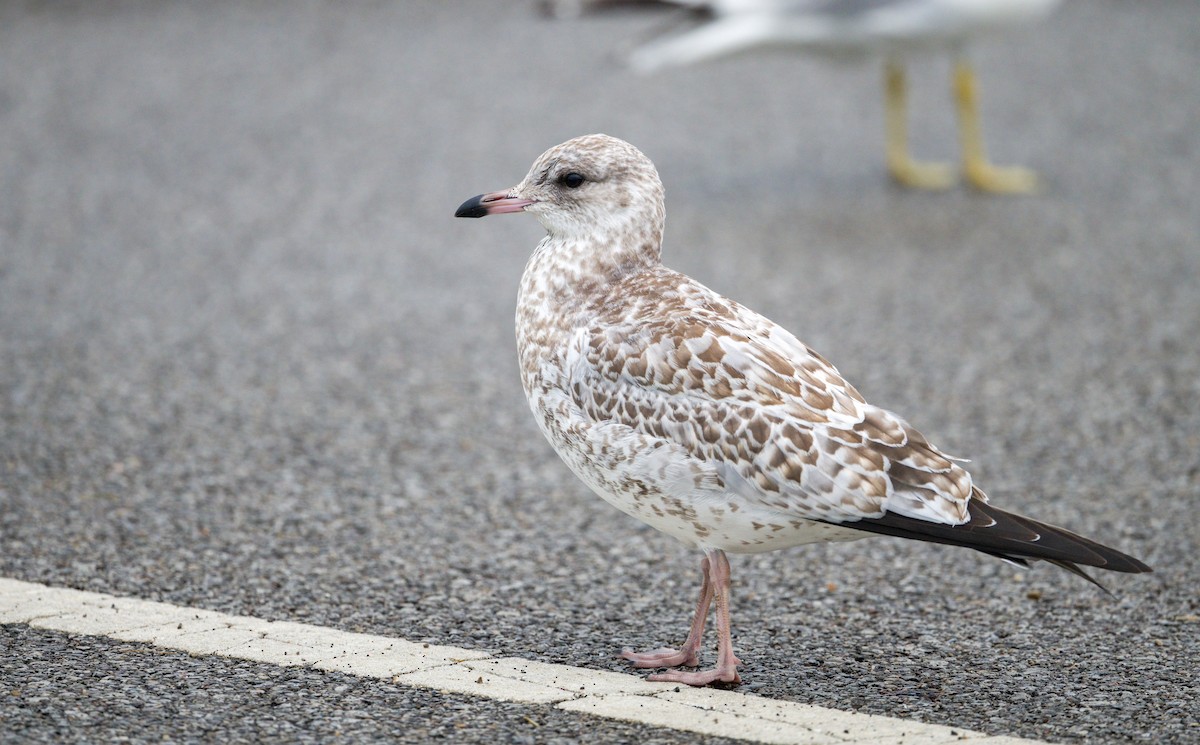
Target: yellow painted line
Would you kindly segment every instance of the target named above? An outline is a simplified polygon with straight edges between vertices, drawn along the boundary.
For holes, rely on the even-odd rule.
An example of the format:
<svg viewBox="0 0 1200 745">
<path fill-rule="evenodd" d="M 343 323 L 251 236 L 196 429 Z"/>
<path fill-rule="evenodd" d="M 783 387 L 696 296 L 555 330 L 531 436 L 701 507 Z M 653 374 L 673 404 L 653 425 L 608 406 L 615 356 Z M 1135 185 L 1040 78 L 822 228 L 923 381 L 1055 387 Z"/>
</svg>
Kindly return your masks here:
<svg viewBox="0 0 1200 745">
<path fill-rule="evenodd" d="M 197 655 L 213 655 L 284 666 L 301 666 L 387 680 L 393 683 L 510 702 L 549 705 L 568 711 L 689 732 L 758 742 L 797 745 L 885 745 L 948 745 L 953 742 L 980 745 L 1044 745 L 1036 741 L 989 735 L 960 729 L 762 698 L 731 691 L 653 683 L 634 675 L 537 662 L 514 657 L 498 658 L 477 650 L 412 642 L 397 638 L 347 632 L 319 626 L 230 615 L 207 610 L 0 578 L 0 622 L 149 644 Z"/>
</svg>

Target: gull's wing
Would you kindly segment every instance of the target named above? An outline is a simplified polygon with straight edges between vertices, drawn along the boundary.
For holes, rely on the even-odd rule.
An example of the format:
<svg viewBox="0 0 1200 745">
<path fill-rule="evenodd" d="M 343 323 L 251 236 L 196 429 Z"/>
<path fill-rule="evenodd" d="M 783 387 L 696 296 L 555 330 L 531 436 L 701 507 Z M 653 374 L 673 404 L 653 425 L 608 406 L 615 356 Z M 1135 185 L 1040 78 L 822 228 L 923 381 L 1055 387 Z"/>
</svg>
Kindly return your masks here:
<svg viewBox="0 0 1200 745">
<path fill-rule="evenodd" d="M 920 0 L 713 0 L 705 4 L 712 17 L 685 31 L 661 35 L 630 53 L 629 63 L 636 71 L 649 72 L 665 67 L 682 66 L 767 48 L 808 49 L 830 53 L 858 54 L 890 40 L 898 42 L 952 31 L 957 34 L 962 23 L 955 14 L 929 7 L 930 3 Z"/>
<path fill-rule="evenodd" d="M 666 269 L 637 276 L 612 289 L 613 301 L 598 309 L 597 325 L 583 332 L 570 372 L 570 393 L 593 420 L 615 422 L 684 447 L 692 456 L 713 465 L 729 489 L 768 508 L 799 517 L 842 522 L 893 514 L 950 525 L 966 522 L 973 491 L 970 475 L 898 416 L 867 403 L 830 363 L 770 320 Z"/>
<path fill-rule="evenodd" d="M 869 532 L 963 546 L 1020 563 L 1029 558 L 1046 559 L 1092 581 L 1076 563 L 1125 572 L 1151 571 L 1137 559 L 1065 530 L 994 508 L 955 459 L 941 452 L 913 427 L 891 412 L 868 404 L 828 361 L 768 319 L 675 272 L 661 268 L 622 281 L 593 309 L 598 323 L 581 330 L 569 369 L 568 394 L 593 421 L 625 425 L 640 433 L 684 448 L 693 458 L 712 467 L 728 492 L 785 515 L 832 523 Z"/>
</svg>

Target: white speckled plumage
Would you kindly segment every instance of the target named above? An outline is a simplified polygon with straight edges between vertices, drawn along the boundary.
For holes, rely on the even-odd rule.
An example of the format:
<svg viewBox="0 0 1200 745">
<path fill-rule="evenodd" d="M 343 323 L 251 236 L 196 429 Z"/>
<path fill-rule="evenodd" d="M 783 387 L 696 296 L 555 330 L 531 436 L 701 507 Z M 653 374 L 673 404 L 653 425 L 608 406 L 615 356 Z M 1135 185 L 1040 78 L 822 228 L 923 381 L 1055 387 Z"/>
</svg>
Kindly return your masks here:
<svg viewBox="0 0 1200 745">
<path fill-rule="evenodd" d="M 684 649 L 624 655 L 640 666 L 695 664 L 709 599 L 717 600 L 723 648 L 718 668 L 701 673 L 671 672 L 656 678 L 696 684 L 738 680 L 728 632 L 728 564 L 723 552 L 749 553 L 823 541 L 855 539 L 879 532 L 969 546 L 1008 559 L 1046 558 L 1077 572 L 1072 561 L 1124 571 L 1146 571 L 1142 564 L 1077 536 L 990 508 L 968 472 L 898 416 L 870 404 L 825 359 L 769 319 L 662 265 L 660 257 L 664 223 L 663 186 L 651 161 L 632 145 L 604 134 L 575 138 L 544 153 L 517 187 L 469 199 L 456 214 L 466 216 L 522 211 L 533 213 L 548 231 L 524 269 L 517 305 L 516 330 L 522 382 L 537 423 L 558 454 L 589 487 L 620 510 L 706 552 L 700 608 Z"/>
<path fill-rule="evenodd" d="M 746 553 L 834 538 L 862 538 L 860 531 L 836 531 L 812 518 L 841 522 L 893 512 L 954 524 L 963 522 L 972 491 L 971 476 L 895 415 L 866 403 L 829 363 L 771 320 L 660 264 L 664 191 L 652 163 L 626 142 L 599 135 L 575 139 L 545 153 L 514 192 L 535 202 L 528 207 L 550 231 L 529 260 L 518 297 L 517 337 L 523 384 L 540 428 L 576 474 L 612 505 L 694 546 Z M 572 191 L 553 181 L 556 173 L 580 172 L 587 181 Z M 585 202 L 609 207 L 580 215 Z"/>
</svg>

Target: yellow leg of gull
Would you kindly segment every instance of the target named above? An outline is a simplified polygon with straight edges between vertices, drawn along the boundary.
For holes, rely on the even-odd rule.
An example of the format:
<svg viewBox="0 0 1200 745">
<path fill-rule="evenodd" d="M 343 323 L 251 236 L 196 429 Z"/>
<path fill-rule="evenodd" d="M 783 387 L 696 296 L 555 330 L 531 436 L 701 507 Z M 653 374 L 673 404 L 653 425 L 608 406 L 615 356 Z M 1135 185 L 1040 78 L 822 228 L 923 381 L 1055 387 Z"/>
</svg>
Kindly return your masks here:
<svg viewBox="0 0 1200 745">
<path fill-rule="evenodd" d="M 927 189 L 947 189 L 957 181 L 954 171 L 950 166 L 940 163 L 924 163 L 913 160 L 908 150 L 907 121 L 907 87 L 905 70 L 898 61 L 890 60 L 885 65 L 885 98 L 886 156 L 889 172 L 898 183 L 908 187 Z"/>
<path fill-rule="evenodd" d="M 985 192 L 1014 194 L 1031 193 L 1037 189 L 1037 176 L 1033 171 L 1020 167 L 1000 167 L 989 162 L 986 154 L 978 105 L 977 85 L 975 75 L 969 62 L 959 59 L 955 65 L 953 89 L 958 112 L 964 173 L 968 182 L 974 187 Z"/>
</svg>

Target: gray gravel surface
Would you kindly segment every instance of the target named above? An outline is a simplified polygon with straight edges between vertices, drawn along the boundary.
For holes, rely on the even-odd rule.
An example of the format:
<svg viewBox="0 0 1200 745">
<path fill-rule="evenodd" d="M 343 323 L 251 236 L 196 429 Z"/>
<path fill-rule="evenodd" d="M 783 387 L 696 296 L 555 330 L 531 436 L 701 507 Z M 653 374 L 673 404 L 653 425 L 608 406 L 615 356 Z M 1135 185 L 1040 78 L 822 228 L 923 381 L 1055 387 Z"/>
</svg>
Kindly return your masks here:
<svg viewBox="0 0 1200 745">
<path fill-rule="evenodd" d="M 623 670 L 614 650 L 678 642 L 691 611 L 699 557 L 611 509 L 576 482 L 535 430 L 517 380 L 511 323 L 517 279 L 541 228 L 527 216 L 465 221 L 449 217 L 463 198 L 515 183 L 542 149 L 575 135 L 600 130 L 633 141 L 656 162 L 668 187 L 667 263 L 778 320 L 835 362 L 871 401 L 900 412 L 949 452 L 965 456 L 994 502 L 1114 544 L 1155 566 L 1152 576 L 1103 576 L 1115 599 L 1050 566 L 1024 571 L 966 551 L 882 539 L 733 559 L 736 638 L 750 694 L 1064 742 L 1198 741 L 1200 471 L 1200 16 L 1190 2 L 1070 2 L 1046 24 L 978 47 L 988 139 L 996 161 L 1035 165 L 1047 184 L 1034 199 L 905 193 L 887 185 L 881 168 L 879 70 L 777 54 L 638 78 L 620 69 L 614 56 L 656 22 L 641 13 L 552 23 L 521 3 L 462 3 L 6 2 L 0 15 L 0 576 L 456 645 L 600 669 Z M 690 735 L 397 688 L 326 673 L 182 656 L 131 645 L 3 627 L 0 720 L 27 739 L 318 739 L 339 731 L 382 740 L 463 725 L 464 740 L 575 739 L 694 741 Z M 945 59 L 914 66 L 914 150 L 929 157 L 954 155 Z"/>
<path fill-rule="evenodd" d="M 534 743 L 562 745 L 590 741 L 593 721 L 551 707 L 494 702 L 390 685 L 380 681 L 301 668 L 282 668 L 223 658 L 195 658 L 182 653 L 92 637 L 77 637 L 20 626 L 1 626 L 0 631 L 0 661 L 4 664 L 6 694 L 19 702 L 5 707 L 1 739 L 91 743 L 143 742 L 296 743 L 428 741 Z M 657 744 L 678 741 L 671 732 L 617 722 L 604 723 L 608 740 Z M 711 745 L 736 742 L 728 739 L 697 737 L 696 742 Z"/>
</svg>

